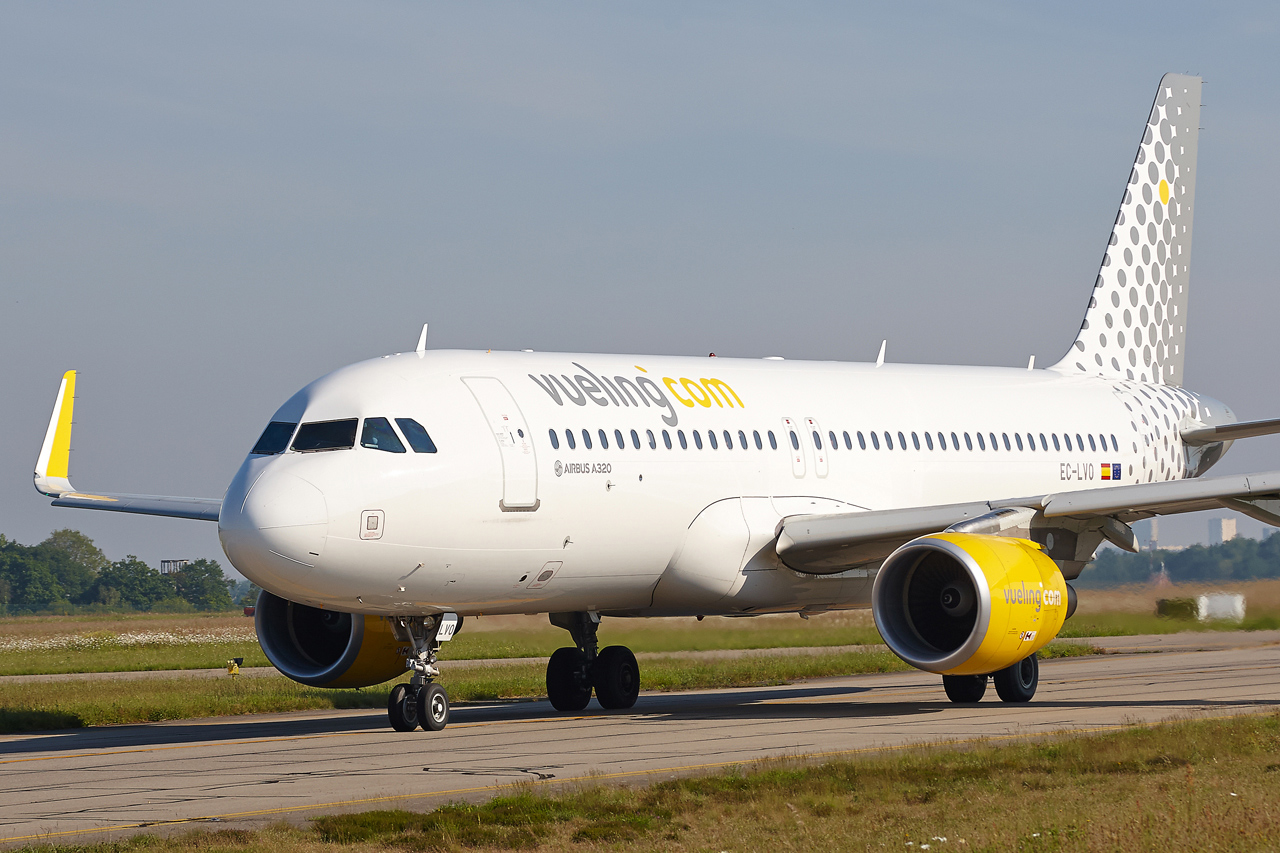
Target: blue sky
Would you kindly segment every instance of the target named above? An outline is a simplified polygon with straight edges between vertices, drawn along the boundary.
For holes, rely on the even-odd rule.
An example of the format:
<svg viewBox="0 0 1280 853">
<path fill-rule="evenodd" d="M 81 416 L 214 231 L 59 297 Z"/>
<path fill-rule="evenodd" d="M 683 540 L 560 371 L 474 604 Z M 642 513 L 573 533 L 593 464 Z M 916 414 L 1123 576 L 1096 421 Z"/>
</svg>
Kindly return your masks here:
<svg viewBox="0 0 1280 853">
<path fill-rule="evenodd" d="M 1186 377 L 1189 386 L 1228 401 L 1244 419 L 1280 415 L 1274 377 L 1279 178 L 1273 161 L 1280 133 L 1279 14 L 1271 4 L 706 4 L 63 4 L 8 3 L 0 11 L 0 214 L 0 431 L 0 532 L 31 543 L 60 525 L 82 528 L 113 557 L 221 557 L 213 525 L 52 509 L 30 489 L 30 473 L 61 371 L 82 370 L 72 475 L 82 488 L 218 497 L 274 407 L 304 383 L 346 362 L 410 347 L 427 320 L 433 346 L 870 359 L 887 336 L 889 360 L 1014 365 L 1055 362 L 1076 332 L 1158 79 L 1167 70 L 1205 76 Z M 1217 472 L 1280 468 L 1280 439 L 1238 443 Z M 1165 542 L 1204 537 L 1202 517 L 1162 525 Z"/>
</svg>

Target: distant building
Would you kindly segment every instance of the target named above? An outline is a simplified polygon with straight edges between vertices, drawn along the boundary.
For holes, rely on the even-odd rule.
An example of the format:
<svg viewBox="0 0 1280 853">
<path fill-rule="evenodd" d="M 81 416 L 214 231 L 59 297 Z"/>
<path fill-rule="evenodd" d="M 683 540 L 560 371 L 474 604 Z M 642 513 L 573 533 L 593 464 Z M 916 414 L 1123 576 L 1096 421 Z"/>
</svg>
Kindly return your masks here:
<svg viewBox="0 0 1280 853">
<path fill-rule="evenodd" d="M 1209 545 L 1218 545 L 1237 537 L 1237 520 L 1233 518 L 1214 518 L 1209 520 Z"/>
<path fill-rule="evenodd" d="M 190 564 L 192 560 L 184 559 L 175 559 L 171 560 L 161 560 L 160 569 L 161 574 L 170 574 L 180 572 L 185 566 Z"/>
<path fill-rule="evenodd" d="M 1147 550 L 1153 551 L 1158 549 L 1159 545 L 1159 520 L 1157 516 L 1142 522 L 1146 529 L 1145 534 L 1139 533 L 1141 545 Z"/>
</svg>

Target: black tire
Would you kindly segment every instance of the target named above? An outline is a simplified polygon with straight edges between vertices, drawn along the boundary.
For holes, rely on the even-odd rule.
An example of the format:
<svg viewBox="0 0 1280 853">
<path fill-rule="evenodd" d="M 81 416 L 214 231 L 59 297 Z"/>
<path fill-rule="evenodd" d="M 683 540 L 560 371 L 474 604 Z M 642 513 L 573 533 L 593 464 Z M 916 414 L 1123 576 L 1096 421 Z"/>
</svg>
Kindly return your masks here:
<svg viewBox="0 0 1280 853">
<path fill-rule="evenodd" d="M 947 696 L 953 703 L 977 703 L 982 699 L 987 688 L 988 676 L 984 675 L 963 675 L 955 676 L 943 675 L 943 685 Z"/>
<path fill-rule="evenodd" d="M 626 646 L 610 646 L 601 651 L 592 666 L 591 677 L 597 699 L 604 709 L 625 709 L 633 707 L 638 697 L 640 681 L 638 664 L 634 655 Z"/>
<path fill-rule="evenodd" d="M 993 680 L 1000 699 L 1005 702 L 1027 702 L 1032 699 L 1038 686 L 1038 657 L 1034 654 L 1005 669 L 994 673 Z"/>
<path fill-rule="evenodd" d="M 589 680 L 583 678 L 586 668 L 586 654 L 576 648 L 567 647 L 556 650 L 550 658 L 547 668 L 546 679 L 548 698 L 555 709 L 562 712 L 582 711 L 590 701 L 592 688 Z"/>
<path fill-rule="evenodd" d="M 397 684 L 391 691 L 388 703 L 388 713 L 390 724 L 395 731 L 402 732 L 411 732 L 418 728 L 419 720 L 417 698 L 409 684 Z"/>
<path fill-rule="evenodd" d="M 445 689 L 439 684 L 432 683 L 427 685 L 419 691 L 416 704 L 416 713 L 424 731 L 430 731 L 434 732 L 443 730 L 448 723 L 450 715 L 450 704 Z"/>
</svg>

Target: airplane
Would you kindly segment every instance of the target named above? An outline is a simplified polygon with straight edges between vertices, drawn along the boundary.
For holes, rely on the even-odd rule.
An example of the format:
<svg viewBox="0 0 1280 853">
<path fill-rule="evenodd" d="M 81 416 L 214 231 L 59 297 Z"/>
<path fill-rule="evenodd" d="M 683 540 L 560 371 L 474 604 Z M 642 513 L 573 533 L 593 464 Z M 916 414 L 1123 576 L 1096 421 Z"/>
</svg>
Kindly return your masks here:
<svg viewBox="0 0 1280 853">
<path fill-rule="evenodd" d="M 939 675 L 952 702 L 978 702 L 991 681 L 1004 702 L 1029 702 L 1038 687 L 1037 651 L 1058 634 L 1077 601 L 1070 585 L 1103 542 L 1137 551 L 1132 521 L 1223 506 L 1280 526 L 1280 472 L 1203 478 L 1235 440 L 1280 432 L 1280 419 L 1240 423 L 1228 405 L 1182 387 L 1201 87 L 1198 77 L 1170 73 L 1161 79 L 1077 337 L 1060 362 L 1043 369 L 892 364 L 880 353 L 874 363 L 555 353 L 427 350 L 425 325 L 415 349 L 344 366 L 304 387 L 278 408 L 220 500 L 77 491 L 69 480 L 68 463 L 76 372 L 65 373 L 34 474 L 36 488 L 58 506 L 207 520 L 218 524 L 221 545 L 234 568 L 261 587 L 254 622 L 263 650 L 279 672 L 303 684 L 336 689 L 372 685 L 412 673 L 391 691 L 387 713 L 393 729 L 440 731 L 449 722 L 449 698 L 439 682 L 438 652 L 470 615 L 545 613 L 572 641 L 551 656 L 545 676 L 549 701 L 560 712 L 580 711 L 594 695 L 604 709 L 632 708 L 642 682 L 636 658 L 627 647 L 598 645 L 602 618 L 754 615 L 870 608 L 887 647 L 911 666 Z"/>
</svg>

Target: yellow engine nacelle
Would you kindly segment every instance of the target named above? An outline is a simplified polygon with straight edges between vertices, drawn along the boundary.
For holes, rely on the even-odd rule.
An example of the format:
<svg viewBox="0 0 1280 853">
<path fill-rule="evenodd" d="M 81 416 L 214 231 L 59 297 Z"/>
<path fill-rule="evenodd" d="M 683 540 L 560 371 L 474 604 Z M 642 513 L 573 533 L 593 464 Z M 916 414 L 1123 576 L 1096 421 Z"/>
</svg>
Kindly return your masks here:
<svg viewBox="0 0 1280 853">
<path fill-rule="evenodd" d="M 351 614 L 316 608 L 293 602 L 263 591 L 256 602 L 255 626 L 261 647 L 272 664 L 283 674 L 296 681 L 310 686 L 332 688 L 353 688 L 378 684 L 400 675 L 406 670 L 405 660 L 413 653 L 411 645 L 398 641 L 392 633 L 390 622 L 382 617 Z"/>
<path fill-rule="evenodd" d="M 891 650 L 909 664 L 923 670 L 948 675 L 981 675 L 1001 670 L 1033 654 L 1057 635 L 1069 613 L 1069 589 L 1056 564 L 1033 541 L 991 535 L 943 533 L 917 538 L 898 549 L 883 562 L 872 589 L 873 613 L 878 630 Z"/>
</svg>

